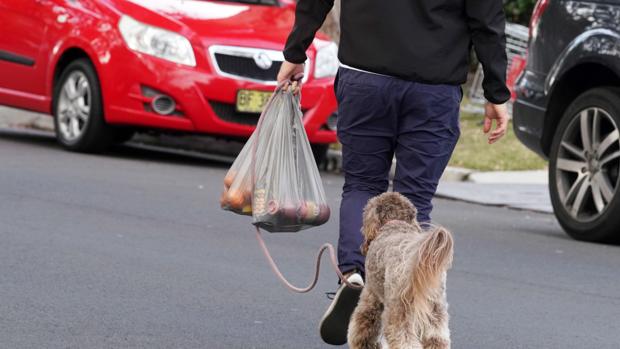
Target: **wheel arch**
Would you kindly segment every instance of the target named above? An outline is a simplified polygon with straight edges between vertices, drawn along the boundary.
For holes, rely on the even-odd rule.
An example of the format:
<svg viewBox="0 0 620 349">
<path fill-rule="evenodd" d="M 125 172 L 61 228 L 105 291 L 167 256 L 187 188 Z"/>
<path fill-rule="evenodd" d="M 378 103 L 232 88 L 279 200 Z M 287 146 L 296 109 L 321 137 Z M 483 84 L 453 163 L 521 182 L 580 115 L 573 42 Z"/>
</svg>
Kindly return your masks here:
<svg viewBox="0 0 620 349">
<path fill-rule="evenodd" d="M 103 85 L 101 70 L 102 58 L 109 56 L 105 47 L 102 47 L 101 52 L 94 50 L 90 46 L 88 42 L 81 38 L 70 36 L 55 45 L 51 52 L 55 53 L 53 58 L 50 62 L 47 79 L 49 88 L 48 94 L 51 100 L 49 113 L 52 113 L 53 97 L 55 85 L 64 70 L 69 64 L 77 59 L 87 59 L 92 65 L 101 85 Z M 103 86 L 101 86 L 101 92 L 103 97 Z"/>
<path fill-rule="evenodd" d="M 611 68 L 607 65 L 600 62 L 593 62 L 589 61 L 578 64 L 568 70 L 557 80 L 549 94 L 549 101 L 543 128 L 542 149 L 545 155 L 549 156 L 554 133 L 564 113 L 571 103 L 581 94 L 590 89 L 603 86 L 615 86 L 620 87 L 620 73 L 615 69 Z"/>
<path fill-rule="evenodd" d="M 68 47 L 60 56 L 55 64 L 54 69 L 52 76 L 51 85 L 54 89 L 57 83 L 66 67 L 72 62 L 78 59 L 88 59 L 92 63 L 93 61 L 87 53 L 82 49 L 78 47 Z"/>
</svg>

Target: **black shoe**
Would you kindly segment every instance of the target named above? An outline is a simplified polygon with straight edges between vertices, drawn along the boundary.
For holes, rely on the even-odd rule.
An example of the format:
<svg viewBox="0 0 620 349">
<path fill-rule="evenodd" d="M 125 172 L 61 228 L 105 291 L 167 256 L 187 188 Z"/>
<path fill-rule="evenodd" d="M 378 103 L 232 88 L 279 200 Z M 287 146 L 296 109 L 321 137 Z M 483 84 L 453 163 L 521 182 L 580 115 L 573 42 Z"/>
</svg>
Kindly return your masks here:
<svg viewBox="0 0 620 349">
<path fill-rule="evenodd" d="M 362 289 L 357 289 L 349 287 L 343 283 L 339 288 L 335 295 L 331 304 L 322 318 L 320 325 L 320 335 L 324 342 L 334 345 L 344 345 L 347 341 L 347 332 L 350 318 L 359 300 Z M 352 284 L 363 286 L 364 282 L 360 274 L 356 273 L 352 273 L 347 277 L 347 281 Z"/>
</svg>

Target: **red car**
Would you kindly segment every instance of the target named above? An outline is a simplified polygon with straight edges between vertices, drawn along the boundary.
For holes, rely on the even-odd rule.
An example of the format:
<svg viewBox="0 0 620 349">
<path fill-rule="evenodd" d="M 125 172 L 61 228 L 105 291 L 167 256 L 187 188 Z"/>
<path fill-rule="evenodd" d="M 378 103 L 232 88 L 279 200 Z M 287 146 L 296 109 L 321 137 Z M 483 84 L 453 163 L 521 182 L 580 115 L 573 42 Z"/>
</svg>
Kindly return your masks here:
<svg viewBox="0 0 620 349">
<path fill-rule="evenodd" d="M 276 84 L 276 75 L 283 59 L 281 51 L 294 20 L 294 0 L 201 1 L 197 0 L 1 0 L 0 5 L 0 104 L 46 113 L 54 115 L 57 139 L 67 149 L 78 151 L 97 151 L 112 143 L 128 140 L 135 130 L 141 128 L 201 133 L 234 138 L 247 138 L 255 127 L 261 108 Z M 324 36 L 318 36 L 309 49 L 301 107 L 304 113 L 304 121 L 310 141 L 325 151 L 327 143 L 335 142 L 336 101 L 333 91 L 334 77 L 338 66 L 336 45 Z"/>
</svg>

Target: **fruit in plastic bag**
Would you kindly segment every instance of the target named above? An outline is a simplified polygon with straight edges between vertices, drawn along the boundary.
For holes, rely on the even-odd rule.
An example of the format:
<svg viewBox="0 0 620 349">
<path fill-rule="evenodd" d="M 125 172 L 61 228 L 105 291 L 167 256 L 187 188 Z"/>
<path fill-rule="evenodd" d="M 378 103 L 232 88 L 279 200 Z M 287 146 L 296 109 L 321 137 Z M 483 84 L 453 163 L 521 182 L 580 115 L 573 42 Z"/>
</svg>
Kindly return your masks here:
<svg viewBox="0 0 620 349">
<path fill-rule="evenodd" d="M 224 184 L 226 189 L 230 188 L 234 180 L 236 173 L 236 171 L 232 170 L 226 174 L 226 175 L 224 179 Z"/>
<path fill-rule="evenodd" d="M 243 208 L 245 202 L 245 198 L 243 192 L 237 189 L 232 189 L 228 191 L 227 196 L 227 201 L 229 205 L 235 209 L 240 210 Z"/>
<path fill-rule="evenodd" d="M 224 178 L 224 193 L 220 201 L 222 208 L 239 214 L 253 214 L 253 224 L 271 232 L 292 232 L 323 224 L 329 219 L 330 210 L 327 204 L 321 180 L 302 121 L 302 113 L 299 106 L 299 97 L 278 88 L 267 103 L 254 132 Z"/>
<path fill-rule="evenodd" d="M 330 214 L 330 209 L 328 205 L 324 204 L 320 206 L 319 214 L 318 216 L 314 222 L 316 225 L 321 225 L 325 223 L 329 220 Z"/>
</svg>

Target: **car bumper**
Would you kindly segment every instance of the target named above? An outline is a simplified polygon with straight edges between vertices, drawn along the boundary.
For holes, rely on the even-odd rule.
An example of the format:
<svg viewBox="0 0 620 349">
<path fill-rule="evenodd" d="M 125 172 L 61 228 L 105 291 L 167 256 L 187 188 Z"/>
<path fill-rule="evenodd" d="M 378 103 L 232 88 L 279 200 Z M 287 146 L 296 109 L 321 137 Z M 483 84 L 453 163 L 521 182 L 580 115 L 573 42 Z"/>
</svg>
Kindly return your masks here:
<svg viewBox="0 0 620 349">
<path fill-rule="evenodd" d="M 237 138 L 248 138 L 254 130 L 259 114 L 239 113 L 234 109 L 238 89 L 247 89 L 263 91 L 273 91 L 274 86 L 222 76 L 207 69 L 181 66 L 147 56 L 143 56 L 130 52 L 123 55 L 126 59 L 116 61 L 112 60 L 104 67 L 105 71 L 101 71 L 106 120 L 110 123 L 196 133 L 202 133 Z M 336 112 L 337 104 L 333 89 L 333 79 L 309 79 L 302 88 L 301 108 L 304 113 L 304 124 L 311 143 L 331 143 L 336 141 L 336 133 L 327 126 L 327 119 Z M 170 95 L 178 107 L 172 115 L 159 115 L 150 108 L 150 104 L 156 94 Z"/>
<path fill-rule="evenodd" d="M 546 100 L 544 96 L 542 84 L 544 80 L 530 72 L 526 71 L 521 77 L 517 83 L 515 89 L 517 96 L 513 106 L 513 125 L 515 134 L 520 141 L 530 149 L 545 158 L 547 157 L 543 144 L 544 127 L 546 114 Z"/>
</svg>

